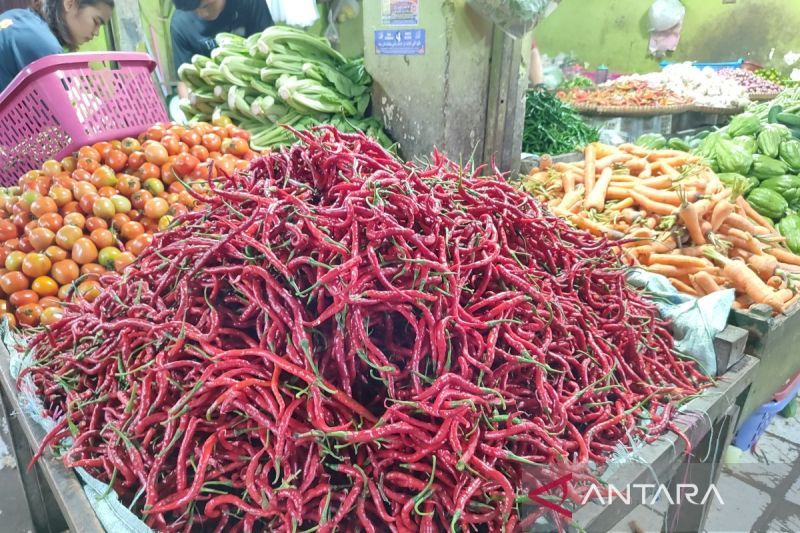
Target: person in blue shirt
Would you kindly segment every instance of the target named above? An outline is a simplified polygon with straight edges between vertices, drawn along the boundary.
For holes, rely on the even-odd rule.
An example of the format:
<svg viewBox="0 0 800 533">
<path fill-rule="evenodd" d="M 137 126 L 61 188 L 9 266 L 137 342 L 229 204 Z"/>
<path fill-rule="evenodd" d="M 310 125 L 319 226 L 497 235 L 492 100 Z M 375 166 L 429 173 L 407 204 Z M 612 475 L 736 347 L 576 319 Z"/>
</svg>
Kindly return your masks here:
<svg viewBox="0 0 800 533">
<path fill-rule="evenodd" d="M 36 60 L 48 55 L 58 54 L 66 51 L 73 51 L 96 36 L 101 28 L 110 19 L 114 5 L 114 0 L 34 0 L 32 9 L 12 9 L 0 14 L 0 91 L 6 88 L 20 71 Z"/>
<path fill-rule="evenodd" d="M 266 0 L 173 0 L 176 10 L 171 21 L 170 28 L 173 56 L 176 70 L 180 65 L 190 62 L 192 56 L 196 54 L 208 56 L 217 45 L 214 38 L 219 33 L 224 32 L 247 36 L 260 32 L 274 24 Z M 178 93 L 181 98 L 188 97 L 188 89 L 181 81 L 178 85 Z"/>
</svg>

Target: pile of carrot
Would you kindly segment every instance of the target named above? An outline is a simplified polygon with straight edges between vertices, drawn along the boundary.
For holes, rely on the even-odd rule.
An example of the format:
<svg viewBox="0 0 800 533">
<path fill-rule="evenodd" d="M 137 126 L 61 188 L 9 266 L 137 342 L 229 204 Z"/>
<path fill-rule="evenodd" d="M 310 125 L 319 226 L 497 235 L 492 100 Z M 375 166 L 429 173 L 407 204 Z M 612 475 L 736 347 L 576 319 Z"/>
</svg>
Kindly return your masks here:
<svg viewBox="0 0 800 533">
<path fill-rule="evenodd" d="M 715 173 L 696 156 L 676 150 L 649 150 L 629 143 L 616 147 L 596 143 L 585 146 L 583 162 L 554 164 L 547 156 L 522 181 L 523 188 L 535 195 L 557 215 L 568 220 L 576 227 L 616 242 L 624 262 L 666 276 L 678 291 L 695 296 L 701 296 L 726 288 L 736 289 L 734 308 L 744 310 L 760 304 L 769 305 L 775 313 L 783 313 L 799 299 L 794 281 L 800 280 L 800 256 L 794 254 L 783 244 L 784 240 L 770 221 L 756 212 L 739 193 L 723 184 Z"/>
</svg>

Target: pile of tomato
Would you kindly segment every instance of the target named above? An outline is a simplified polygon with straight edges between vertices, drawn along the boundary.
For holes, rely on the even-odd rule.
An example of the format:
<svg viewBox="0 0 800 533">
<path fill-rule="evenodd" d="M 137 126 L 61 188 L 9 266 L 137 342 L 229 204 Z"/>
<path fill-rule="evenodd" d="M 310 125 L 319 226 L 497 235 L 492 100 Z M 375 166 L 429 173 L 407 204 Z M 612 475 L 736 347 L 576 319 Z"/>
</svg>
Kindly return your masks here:
<svg viewBox="0 0 800 533">
<path fill-rule="evenodd" d="M 75 154 L 60 161 L 51 160 L 20 178 L 18 186 L 0 190 L 0 313 L 13 325 L 35 326 L 52 324 L 62 316 L 61 302 L 78 297 L 92 301 L 99 293 L 101 275 L 111 272 L 119 273 L 151 243 L 154 233 L 169 226 L 177 216 L 202 207 L 188 187 L 201 194 L 209 193 L 208 179 L 246 167 L 255 154 L 249 147 L 249 134 L 223 120 L 213 124 L 203 123 L 190 127 L 173 124 L 157 124 L 138 137 L 99 143 L 83 147 Z"/>
</svg>

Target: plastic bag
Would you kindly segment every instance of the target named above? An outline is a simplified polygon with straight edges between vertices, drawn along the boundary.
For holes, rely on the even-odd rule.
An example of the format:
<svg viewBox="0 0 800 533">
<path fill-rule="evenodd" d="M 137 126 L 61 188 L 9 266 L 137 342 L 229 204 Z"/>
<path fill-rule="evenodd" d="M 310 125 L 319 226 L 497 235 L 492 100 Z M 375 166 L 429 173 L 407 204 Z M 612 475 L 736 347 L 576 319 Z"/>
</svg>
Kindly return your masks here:
<svg viewBox="0 0 800 533">
<path fill-rule="evenodd" d="M 661 32 L 673 28 L 682 22 L 685 15 L 685 7 L 680 0 L 655 0 L 652 5 L 649 11 L 650 32 L 655 31 Z"/>
<path fill-rule="evenodd" d="M 512 37 L 521 38 L 534 27 L 544 18 L 550 14 L 560 0 L 468 0 L 469 5 L 490 19 Z"/>
<path fill-rule="evenodd" d="M 339 34 L 337 24 L 342 23 L 355 18 L 360 14 L 360 6 L 358 0 L 334 0 L 328 12 L 328 26 L 325 33 L 325 37 L 334 45 L 338 44 L 339 40 Z"/>
<path fill-rule="evenodd" d="M 291 26 L 304 28 L 312 26 L 319 18 L 319 14 L 315 0 L 269 0 L 269 10 L 274 22 L 279 23 L 284 23 Z"/>
</svg>

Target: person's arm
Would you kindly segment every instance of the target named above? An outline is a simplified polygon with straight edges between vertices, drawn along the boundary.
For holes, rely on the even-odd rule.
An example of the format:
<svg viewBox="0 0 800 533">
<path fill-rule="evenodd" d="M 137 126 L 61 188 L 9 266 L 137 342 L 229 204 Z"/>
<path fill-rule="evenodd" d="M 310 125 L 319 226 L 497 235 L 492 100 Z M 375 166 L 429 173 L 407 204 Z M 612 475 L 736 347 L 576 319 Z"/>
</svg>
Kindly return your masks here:
<svg viewBox="0 0 800 533">
<path fill-rule="evenodd" d="M 252 16 L 248 18 L 248 22 L 245 29 L 247 36 L 260 32 L 269 27 L 274 25 L 266 0 L 251 0 L 252 10 Z"/>
<path fill-rule="evenodd" d="M 529 63 L 529 75 L 532 85 L 536 86 L 542 84 L 544 80 L 543 77 L 543 68 L 540 54 L 535 39 L 532 43 L 530 60 Z"/>
<path fill-rule="evenodd" d="M 173 58 L 176 71 L 178 67 L 191 61 L 192 53 L 190 49 L 186 45 L 186 43 L 179 29 L 172 23 L 170 29 L 173 52 Z M 178 81 L 177 90 L 179 97 L 187 99 L 189 92 L 188 86 L 182 81 Z"/>
</svg>

